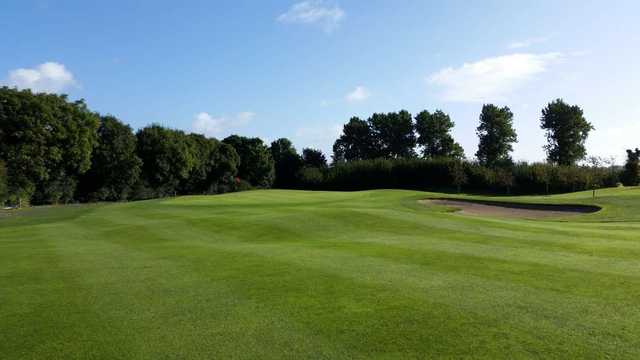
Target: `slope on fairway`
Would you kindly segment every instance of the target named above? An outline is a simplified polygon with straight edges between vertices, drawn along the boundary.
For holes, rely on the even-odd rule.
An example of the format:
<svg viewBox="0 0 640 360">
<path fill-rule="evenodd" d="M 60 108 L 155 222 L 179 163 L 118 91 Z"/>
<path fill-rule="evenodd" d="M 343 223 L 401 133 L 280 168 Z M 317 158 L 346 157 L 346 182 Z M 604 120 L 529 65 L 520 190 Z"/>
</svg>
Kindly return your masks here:
<svg viewBox="0 0 640 360">
<path fill-rule="evenodd" d="M 268 190 L 213 196 L 195 196 L 130 203 L 34 208 L 0 219 L 0 359 L 32 358 L 300 358 L 441 357 L 508 358 L 534 357 L 557 358 L 639 358 L 640 350 L 640 189 L 602 189 L 594 202 L 590 192 L 548 197 L 510 198 L 506 200 L 545 203 L 598 204 L 604 210 L 567 219 L 526 220 L 472 217 L 448 212 L 446 207 L 420 205 L 417 200 L 445 195 L 393 190 L 341 193 Z"/>
</svg>

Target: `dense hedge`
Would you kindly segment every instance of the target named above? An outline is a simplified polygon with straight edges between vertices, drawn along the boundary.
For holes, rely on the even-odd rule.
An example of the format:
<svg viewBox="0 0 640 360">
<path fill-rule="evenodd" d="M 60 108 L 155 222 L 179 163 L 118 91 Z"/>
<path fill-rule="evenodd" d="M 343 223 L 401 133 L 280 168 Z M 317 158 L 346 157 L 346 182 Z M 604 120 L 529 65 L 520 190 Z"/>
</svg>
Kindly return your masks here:
<svg viewBox="0 0 640 360">
<path fill-rule="evenodd" d="M 526 194 L 558 193 L 590 189 L 594 187 L 604 187 L 617 186 L 621 171 L 617 168 L 612 168 L 577 166 L 561 166 L 538 163 L 520 163 L 504 168 L 488 168 L 472 162 L 443 159 L 428 160 L 422 159 L 377 159 L 341 163 L 323 171 L 316 169 L 306 169 L 299 174 L 299 187 L 303 189 L 348 191 L 384 188 L 395 188 L 421 190 L 459 190 L 471 192 L 482 192 Z"/>
</svg>

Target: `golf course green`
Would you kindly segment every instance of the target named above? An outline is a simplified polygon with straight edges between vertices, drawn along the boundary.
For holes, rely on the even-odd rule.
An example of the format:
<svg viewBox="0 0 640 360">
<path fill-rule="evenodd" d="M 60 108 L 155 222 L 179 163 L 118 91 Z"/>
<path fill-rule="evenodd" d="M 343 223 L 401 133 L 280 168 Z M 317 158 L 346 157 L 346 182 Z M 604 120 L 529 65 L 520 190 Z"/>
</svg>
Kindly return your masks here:
<svg viewBox="0 0 640 360">
<path fill-rule="evenodd" d="M 451 197 L 490 199 L 400 190 L 349 192 L 322 192 L 263 190 L 212 196 L 193 196 L 125 203 L 39 207 L 0 214 L 0 359 L 170 359 L 397 358 L 640 358 L 640 188 L 600 189 L 595 200 L 590 192 L 541 197 L 490 198 L 504 201 L 601 206 L 602 210 L 594 213 L 549 219 L 524 219 L 463 215 L 449 207 L 419 203 L 420 199 Z"/>
</svg>

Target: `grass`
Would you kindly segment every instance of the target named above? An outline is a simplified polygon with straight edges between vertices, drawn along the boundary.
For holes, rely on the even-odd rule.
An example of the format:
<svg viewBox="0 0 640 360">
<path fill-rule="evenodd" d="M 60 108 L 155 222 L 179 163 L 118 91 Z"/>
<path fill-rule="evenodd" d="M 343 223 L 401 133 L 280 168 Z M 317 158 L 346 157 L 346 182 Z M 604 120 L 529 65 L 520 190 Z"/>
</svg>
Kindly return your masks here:
<svg viewBox="0 0 640 360">
<path fill-rule="evenodd" d="M 640 189 L 602 189 L 594 202 L 589 192 L 547 197 L 509 198 L 513 201 L 602 205 L 602 212 L 551 221 L 466 217 L 439 206 L 421 206 L 416 200 L 443 194 L 390 190 L 343 193 L 268 190 L 213 196 L 195 196 L 130 203 L 34 208 L 0 218 L 0 357 L 5 359 L 40 358 L 160 359 L 165 358 L 436 358 L 640 358 Z"/>
</svg>

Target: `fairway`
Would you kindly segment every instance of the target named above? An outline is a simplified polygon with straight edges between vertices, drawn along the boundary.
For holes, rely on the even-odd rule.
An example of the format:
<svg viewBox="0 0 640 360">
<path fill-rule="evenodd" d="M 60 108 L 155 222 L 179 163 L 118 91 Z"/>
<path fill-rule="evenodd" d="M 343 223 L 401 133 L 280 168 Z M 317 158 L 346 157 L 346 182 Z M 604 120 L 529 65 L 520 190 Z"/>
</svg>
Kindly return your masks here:
<svg viewBox="0 0 640 360">
<path fill-rule="evenodd" d="M 543 197 L 512 197 L 505 200 L 521 202 L 598 205 L 604 208 L 599 212 L 563 218 L 531 220 L 463 215 L 443 206 L 420 204 L 419 199 L 447 197 L 443 194 L 396 190 L 349 192 L 315 192 L 274 190 L 252 191 L 213 196 L 189 196 L 140 202 L 32 208 L 0 217 L 0 359 L 52 359 L 97 358 L 103 359 L 358 358 L 618 358 L 640 358 L 640 188 L 601 189 L 594 201 L 589 192 Z"/>
</svg>

